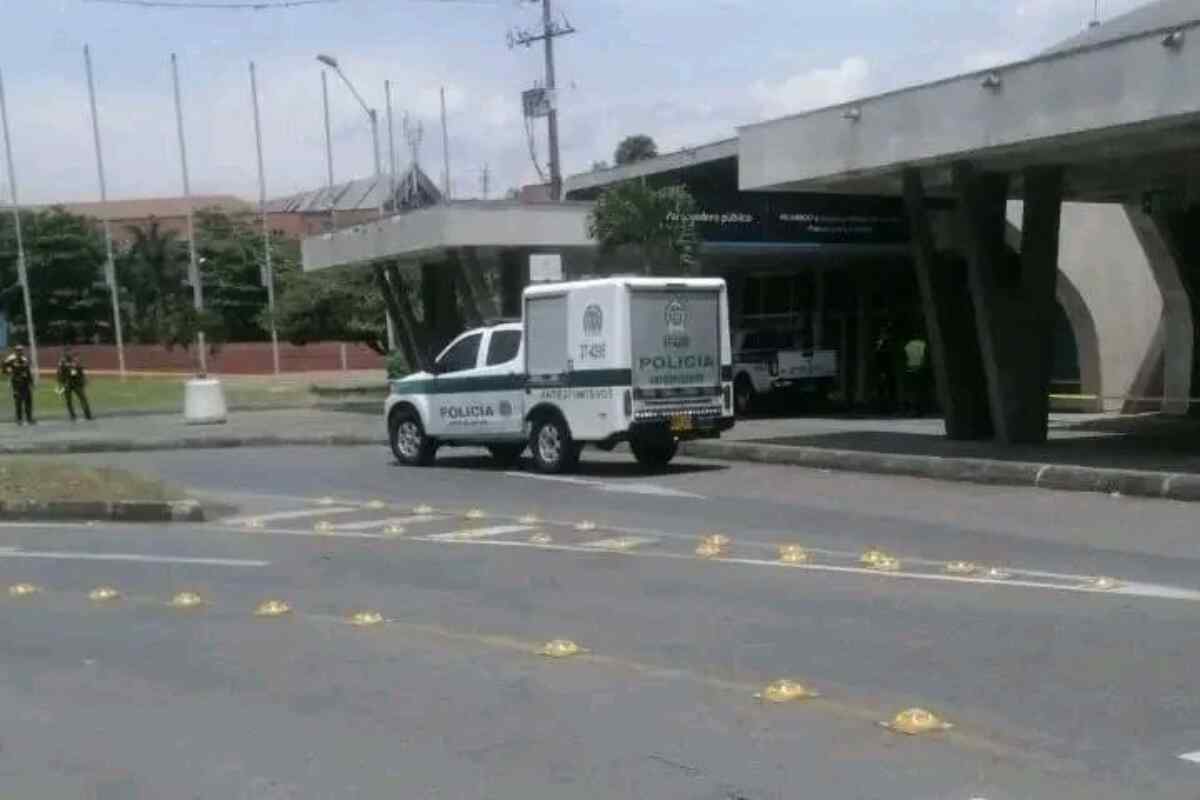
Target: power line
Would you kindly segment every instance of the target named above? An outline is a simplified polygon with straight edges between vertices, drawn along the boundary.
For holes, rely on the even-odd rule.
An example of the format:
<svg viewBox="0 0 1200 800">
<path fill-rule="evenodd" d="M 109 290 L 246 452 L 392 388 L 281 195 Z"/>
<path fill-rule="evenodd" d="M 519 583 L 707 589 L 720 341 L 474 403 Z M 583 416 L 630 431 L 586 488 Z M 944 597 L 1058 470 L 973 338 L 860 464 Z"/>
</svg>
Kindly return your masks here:
<svg viewBox="0 0 1200 800">
<path fill-rule="evenodd" d="M 149 8 L 240 10 L 253 10 L 258 11 L 314 5 L 338 3 L 342 0 L 260 0 L 248 2 L 222 2 L 216 0 L 83 0 L 84 3 L 99 4 L 122 5 Z"/>
</svg>

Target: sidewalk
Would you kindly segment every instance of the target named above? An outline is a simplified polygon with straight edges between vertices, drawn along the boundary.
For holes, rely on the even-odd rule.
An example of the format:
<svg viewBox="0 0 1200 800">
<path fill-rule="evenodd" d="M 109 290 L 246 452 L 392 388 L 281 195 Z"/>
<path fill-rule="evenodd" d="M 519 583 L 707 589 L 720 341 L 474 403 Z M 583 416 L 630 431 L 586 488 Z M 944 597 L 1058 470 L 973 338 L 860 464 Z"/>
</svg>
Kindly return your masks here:
<svg viewBox="0 0 1200 800">
<path fill-rule="evenodd" d="M 941 420 L 847 417 L 743 420 L 721 440 L 686 442 L 680 452 L 696 457 L 749 461 L 979 483 L 1011 485 L 1200 501 L 1200 420 L 1159 416 L 1053 415 L 1049 440 L 1045 445 L 1004 447 L 988 442 L 954 442 L 944 439 Z M 0 423 L 0 453 L 55 453 L 295 445 L 387 445 L 378 402 L 348 402 L 332 408 L 296 408 L 231 412 L 227 423 L 218 425 L 187 425 L 177 413 L 102 418 L 93 423 L 48 420 L 35 427 L 18 427 L 10 422 Z"/>
</svg>

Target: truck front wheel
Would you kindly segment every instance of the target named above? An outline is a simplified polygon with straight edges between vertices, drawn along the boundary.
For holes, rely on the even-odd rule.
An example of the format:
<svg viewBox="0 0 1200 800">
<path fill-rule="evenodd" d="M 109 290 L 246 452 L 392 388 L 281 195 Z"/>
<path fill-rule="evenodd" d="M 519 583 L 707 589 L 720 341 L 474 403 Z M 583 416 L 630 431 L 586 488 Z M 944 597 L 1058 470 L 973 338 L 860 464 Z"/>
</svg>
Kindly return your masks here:
<svg viewBox="0 0 1200 800">
<path fill-rule="evenodd" d="M 661 470 L 667 466 L 677 453 L 678 447 L 678 441 L 672 438 L 660 441 L 651 441 L 636 439 L 630 440 L 630 446 L 634 456 L 640 465 L 649 470 L 656 471 Z"/>
<path fill-rule="evenodd" d="M 426 435 L 422 424 L 418 415 L 410 409 L 401 409 L 391 414 L 389 421 L 389 441 L 394 455 L 401 464 L 412 466 L 430 466 L 434 461 L 438 445 Z"/>
<path fill-rule="evenodd" d="M 555 474 L 573 471 L 578 463 L 580 448 L 574 441 L 569 429 L 563 420 L 557 417 L 547 417 L 534 424 L 531 435 L 530 448 L 535 468 L 542 473 Z"/>
</svg>

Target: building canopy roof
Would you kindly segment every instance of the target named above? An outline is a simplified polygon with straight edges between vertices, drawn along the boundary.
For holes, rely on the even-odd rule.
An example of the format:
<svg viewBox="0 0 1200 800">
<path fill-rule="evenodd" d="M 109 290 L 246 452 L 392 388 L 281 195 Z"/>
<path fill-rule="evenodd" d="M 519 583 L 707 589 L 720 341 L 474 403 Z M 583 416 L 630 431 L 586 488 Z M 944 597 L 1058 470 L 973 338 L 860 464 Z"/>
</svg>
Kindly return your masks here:
<svg viewBox="0 0 1200 800">
<path fill-rule="evenodd" d="M 362 178 L 269 200 L 266 205 L 267 213 L 328 213 L 331 208 L 336 211 L 368 210 L 377 208 L 382 204 L 386 212 L 398 212 L 437 204 L 442 201 L 441 193 L 429 177 L 415 164 L 403 173 L 396 176 L 394 197 L 388 198 L 392 183 L 390 176 Z"/>
</svg>

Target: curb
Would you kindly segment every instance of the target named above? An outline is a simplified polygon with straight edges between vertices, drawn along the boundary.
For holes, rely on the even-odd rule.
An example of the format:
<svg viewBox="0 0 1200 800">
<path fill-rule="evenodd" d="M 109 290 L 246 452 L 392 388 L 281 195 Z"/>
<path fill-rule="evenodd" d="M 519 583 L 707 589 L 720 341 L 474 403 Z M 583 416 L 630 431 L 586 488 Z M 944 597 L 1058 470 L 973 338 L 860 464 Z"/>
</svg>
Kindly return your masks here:
<svg viewBox="0 0 1200 800">
<path fill-rule="evenodd" d="M 0 519 L 27 520 L 105 520 L 131 522 L 203 522 L 206 516 L 200 503 L 194 500 L 172 501 L 124 501 L 24 501 L 0 503 Z"/>
<path fill-rule="evenodd" d="M 44 442 L 0 445 L 0 455 L 16 455 L 93 453 L 203 449 L 224 449 L 246 447 L 317 446 L 337 446 L 388 445 L 385 438 L 353 434 L 326 434 L 285 436 L 269 435 L 245 436 L 205 436 L 152 439 L 110 439 L 86 441 Z"/>
<path fill-rule="evenodd" d="M 952 458 L 736 442 L 693 441 L 680 444 L 680 453 L 690 456 L 719 460 L 742 461 L 886 475 L 899 475 L 947 481 L 1111 494 L 1183 501 L 1200 502 L 1200 475 L 1190 474 L 967 458 Z"/>
</svg>

